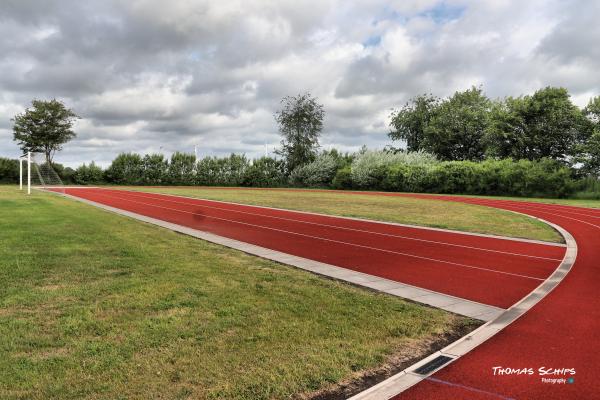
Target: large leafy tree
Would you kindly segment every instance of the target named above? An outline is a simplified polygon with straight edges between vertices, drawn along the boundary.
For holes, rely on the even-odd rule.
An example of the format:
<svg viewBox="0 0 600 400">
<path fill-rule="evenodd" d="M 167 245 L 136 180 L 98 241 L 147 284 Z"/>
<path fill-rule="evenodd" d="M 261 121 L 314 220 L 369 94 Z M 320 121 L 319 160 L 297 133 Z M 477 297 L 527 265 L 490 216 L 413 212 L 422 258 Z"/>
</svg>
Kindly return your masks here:
<svg viewBox="0 0 600 400">
<path fill-rule="evenodd" d="M 174 152 L 171 157 L 168 168 L 168 172 L 169 182 L 173 184 L 185 185 L 189 185 L 193 183 L 196 163 L 196 158 L 194 154 L 189 154 L 178 152 Z"/>
<path fill-rule="evenodd" d="M 580 170 L 585 174 L 600 177 L 600 96 L 592 98 L 588 104 L 583 110 L 584 115 L 588 123 L 589 133 L 588 137 L 576 146 L 576 150 L 574 156 L 574 161 L 581 164 Z"/>
<path fill-rule="evenodd" d="M 408 151 L 417 151 L 423 149 L 425 138 L 425 131 L 434 113 L 440 102 L 440 99 L 432 95 L 423 94 L 413 98 L 401 108 L 392 111 L 390 124 L 391 130 L 389 137 L 393 140 L 402 140 L 406 142 L 406 147 Z"/>
<path fill-rule="evenodd" d="M 168 171 L 168 162 L 162 154 L 147 154 L 143 157 L 142 161 L 144 172 L 143 174 L 145 183 L 150 185 L 161 184 L 164 180 L 167 175 Z"/>
<path fill-rule="evenodd" d="M 109 182 L 119 184 L 138 184 L 142 183 L 144 175 L 144 163 L 142 158 L 140 155 L 133 153 L 121 153 L 113 160 L 111 164 L 105 172 L 106 178 Z"/>
<path fill-rule="evenodd" d="M 291 171 L 298 166 L 305 164 L 314 160 L 316 156 L 319 145 L 318 140 L 323 127 L 324 111 L 323 106 L 317 102 L 317 99 L 312 97 L 309 92 L 295 96 L 290 96 L 286 97 L 282 100 L 283 108 L 275 113 L 275 119 L 279 126 L 279 130 L 283 138 L 281 145 L 282 147 L 275 152 L 284 157 L 286 164 L 287 170 Z"/>
<path fill-rule="evenodd" d="M 493 156 L 520 159 L 538 160 L 544 158 L 566 161 L 578 142 L 584 141 L 587 135 L 586 123 L 580 109 L 571 102 L 568 92 L 563 88 L 547 87 L 537 91 L 533 95 L 514 98 L 510 97 L 501 102 L 497 103 L 493 109 L 490 127 L 487 139 L 489 146 L 489 154 Z"/>
<path fill-rule="evenodd" d="M 424 129 L 424 140 L 421 148 L 434 154 L 442 160 L 482 160 L 485 154 L 485 145 L 483 140 L 489 121 L 489 113 L 491 106 L 491 102 L 483 93 L 481 88 L 474 87 L 462 92 L 456 92 L 453 96 L 439 104 Z"/>
<path fill-rule="evenodd" d="M 70 109 L 66 108 L 63 103 L 55 99 L 49 101 L 33 100 L 31 108 L 27 108 L 24 113 L 16 115 L 12 120 L 14 122 L 13 131 L 14 139 L 19 145 L 24 152 L 44 152 L 47 164 L 51 163 L 55 152 L 62 149 L 62 145 L 73 139 L 77 135 L 72 129 L 74 121 L 79 117 Z"/>
</svg>

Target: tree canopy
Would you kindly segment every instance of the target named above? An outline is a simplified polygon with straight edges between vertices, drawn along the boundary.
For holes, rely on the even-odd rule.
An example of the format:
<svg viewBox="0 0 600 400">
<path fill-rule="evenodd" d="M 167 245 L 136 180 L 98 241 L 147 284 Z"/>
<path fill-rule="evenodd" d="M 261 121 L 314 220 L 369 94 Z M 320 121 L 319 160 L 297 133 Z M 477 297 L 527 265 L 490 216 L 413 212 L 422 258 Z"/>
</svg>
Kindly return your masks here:
<svg viewBox="0 0 600 400">
<path fill-rule="evenodd" d="M 392 111 L 390 125 L 392 129 L 388 136 L 394 140 L 402 140 L 406 142 L 406 147 L 408 151 L 418 151 L 424 148 L 425 135 L 425 131 L 434 113 L 440 102 L 440 99 L 430 94 L 423 94 L 413 98 L 400 109 Z"/>
<path fill-rule="evenodd" d="M 489 121 L 490 100 L 484 95 L 481 88 L 473 87 L 462 92 L 458 92 L 435 108 L 432 114 L 431 119 L 424 130 L 425 137 L 423 149 L 432 153 L 442 160 L 482 160 L 485 153 L 485 146 L 483 140 Z"/>
<path fill-rule="evenodd" d="M 23 152 L 44 152 L 47 163 L 51 163 L 55 152 L 61 150 L 63 144 L 73 139 L 77 135 L 72 129 L 74 121 L 79 118 L 71 109 L 66 108 L 63 103 L 55 99 L 49 101 L 33 100 L 31 108 L 26 109 L 24 113 L 16 115 L 12 120 L 14 123 L 13 129 L 14 141 L 17 141 Z"/>
<path fill-rule="evenodd" d="M 585 122 L 580 109 L 571 102 L 568 92 L 563 88 L 547 87 L 536 91 L 532 96 L 509 97 L 495 105 L 491 118 L 491 124 L 488 137 L 489 145 L 489 154 L 497 157 L 534 160 L 545 158 L 551 158 L 557 160 L 566 160 L 579 140 L 585 140 L 586 135 Z"/>
<path fill-rule="evenodd" d="M 319 137 L 323 127 L 324 111 L 323 106 L 317 102 L 317 99 L 312 97 L 309 92 L 295 96 L 289 96 L 282 99 L 283 108 L 275 113 L 274 117 L 279 126 L 279 130 L 284 139 L 281 142 L 281 148 L 275 152 L 284 157 L 286 164 L 287 170 L 291 171 L 298 166 L 305 164 L 314 160 L 316 156 L 319 145 Z"/>
</svg>

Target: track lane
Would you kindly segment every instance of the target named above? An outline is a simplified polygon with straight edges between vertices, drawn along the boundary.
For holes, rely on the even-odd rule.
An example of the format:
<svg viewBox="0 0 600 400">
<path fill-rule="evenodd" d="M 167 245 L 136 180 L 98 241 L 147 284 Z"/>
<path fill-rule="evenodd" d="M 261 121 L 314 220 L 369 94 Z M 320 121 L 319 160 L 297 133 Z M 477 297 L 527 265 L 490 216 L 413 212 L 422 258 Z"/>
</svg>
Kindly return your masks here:
<svg viewBox="0 0 600 400">
<path fill-rule="evenodd" d="M 325 224 L 322 217 L 320 222 L 314 221 L 315 215 L 307 215 L 314 220 L 307 220 L 305 215 L 299 215 L 304 218 L 298 219 L 299 212 L 270 209 L 266 213 L 263 208 L 251 206 L 243 206 L 247 211 L 239 210 L 240 205 L 229 203 L 178 197 L 168 195 L 154 194 L 148 195 L 143 192 L 128 192 L 127 196 L 132 198 L 153 199 L 159 198 L 169 203 L 187 206 L 197 205 L 206 208 L 223 211 L 278 220 L 281 225 L 288 222 L 306 224 L 323 228 L 335 230 L 363 233 L 382 237 L 387 240 L 392 239 L 402 239 L 419 242 L 486 252 L 495 253 L 554 261 L 560 261 L 565 251 L 559 247 L 555 248 L 549 247 L 545 244 L 539 247 L 529 246 L 525 249 L 533 254 L 512 252 L 505 249 L 489 248 L 451 242 L 447 241 L 426 239 L 415 234 L 415 228 L 401 226 L 399 232 L 392 232 L 373 229 L 373 222 L 367 222 L 372 226 L 364 227 L 365 222 L 358 221 L 364 225 L 357 227 L 349 225 L 353 220 L 343 221 L 344 225 L 339 225 L 340 221 L 339 217 Z M 456 236 L 456 232 L 449 234 L 444 233 L 446 239 Z M 421 235 L 424 228 L 420 228 L 417 232 Z M 390 224 L 383 224 L 383 228 L 388 228 Z M 493 239 L 490 243 L 494 244 L 499 240 Z M 290 218 L 290 214 L 294 215 L 294 218 Z M 413 230 L 412 237 L 409 233 Z M 280 213 L 274 216 L 273 213 Z M 401 232 L 409 230 L 409 232 Z"/>
<path fill-rule="evenodd" d="M 387 225 L 358 221 L 363 232 L 340 229 L 347 221 L 356 226 L 357 221 L 328 217 L 328 222 L 337 224 L 325 227 L 298 222 L 297 218 L 313 220 L 318 216 L 278 211 L 278 217 L 285 216 L 285 220 L 274 221 L 254 213 L 255 207 L 234 206 L 235 209 L 252 210 L 249 214 L 237 213 L 226 210 L 210 208 L 203 204 L 185 199 L 173 205 L 173 196 L 158 196 L 118 190 L 96 189 L 68 189 L 69 194 L 146 215 L 160 218 L 171 222 L 280 251 L 374 275 L 487 304 L 507 308 L 532 290 L 557 267 L 558 261 L 538 259 L 498 253 L 492 255 L 501 260 L 490 268 L 490 255 L 486 251 L 446 246 L 440 251 L 440 245 L 393 237 L 385 241 L 373 234 L 374 230 L 390 229 Z M 542 250 L 555 256 L 557 250 L 564 252 L 562 247 L 526 243 L 526 248 L 538 253 Z M 433 231 L 436 236 L 442 233 L 446 240 L 456 240 L 455 236 L 466 236 L 472 240 L 478 240 L 477 236 L 459 235 Z M 485 238 L 484 243 L 496 245 L 497 241 L 513 243 L 523 249 L 523 242 Z M 266 220 L 271 221 L 270 226 L 264 226 Z M 535 276 L 524 275 L 523 271 L 531 273 Z M 266 213 L 267 209 L 260 209 L 260 213 Z M 413 227 L 410 234 L 417 232 Z"/>
</svg>

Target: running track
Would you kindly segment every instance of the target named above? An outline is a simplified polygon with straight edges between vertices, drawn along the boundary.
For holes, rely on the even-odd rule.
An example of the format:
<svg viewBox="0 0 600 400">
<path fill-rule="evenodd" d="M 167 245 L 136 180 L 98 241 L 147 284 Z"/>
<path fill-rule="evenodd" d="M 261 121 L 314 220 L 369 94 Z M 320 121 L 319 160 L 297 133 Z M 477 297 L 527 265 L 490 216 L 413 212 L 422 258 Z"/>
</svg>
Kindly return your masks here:
<svg viewBox="0 0 600 400">
<path fill-rule="evenodd" d="M 496 306 L 506 308 L 518 301 L 541 283 L 557 266 L 564 253 L 563 247 L 420 229 L 217 202 L 129 191 L 85 188 L 81 189 L 66 189 L 67 194 L 269 248 Z M 597 288 L 600 276 L 595 259 L 599 258 L 600 210 L 509 201 L 422 195 L 409 195 L 415 197 L 480 204 L 529 214 L 556 223 L 569 231 L 576 239 L 579 249 L 577 260 L 571 272 L 559 286 L 525 315 L 479 347 L 397 397 L 401 399 L 538 399 L 598 398 L 595 371 L 600 365 L 598 339 L 599 318 Z M 575 383 L 562 385 L 543 383 L 537 373 L 539 368 L 576 368 Z M 493 376 L 493 366 L 535 369 L 535 375 Z"/>
</svg>

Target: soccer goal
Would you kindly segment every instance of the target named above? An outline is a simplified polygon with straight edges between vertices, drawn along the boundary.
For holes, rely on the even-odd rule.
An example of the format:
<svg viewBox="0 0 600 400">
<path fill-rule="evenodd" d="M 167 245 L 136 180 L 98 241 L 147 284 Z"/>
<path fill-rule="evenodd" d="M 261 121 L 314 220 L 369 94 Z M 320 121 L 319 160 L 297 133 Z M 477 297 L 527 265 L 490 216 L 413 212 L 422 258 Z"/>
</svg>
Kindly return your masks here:
<svg viewBox="0 0 600 400">
<path fill-rule="evenodd" d="M 46 160 L 45 154 L 40 153 L 29 152 L 19 158 L 20 188 L 22 191 L 25 180 L 27 187 L 27 193 L 31 195 L 31 188 L 39 187 L 46 188 L 50 187 L 55 188 L 63 188 L 63 183 L 61 179 L 50 162 Z"/>
</svg>

